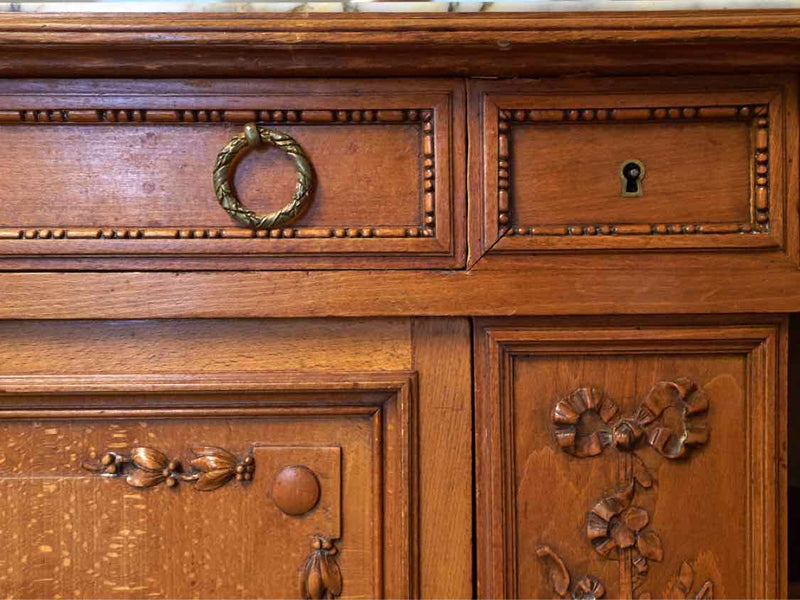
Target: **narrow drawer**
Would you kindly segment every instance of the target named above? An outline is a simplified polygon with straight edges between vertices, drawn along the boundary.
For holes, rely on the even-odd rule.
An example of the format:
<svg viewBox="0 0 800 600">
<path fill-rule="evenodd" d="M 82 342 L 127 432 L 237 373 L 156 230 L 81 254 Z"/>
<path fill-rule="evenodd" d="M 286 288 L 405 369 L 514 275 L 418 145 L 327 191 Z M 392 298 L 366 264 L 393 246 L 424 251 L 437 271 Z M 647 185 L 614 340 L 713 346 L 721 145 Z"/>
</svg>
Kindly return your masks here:
<svg viewBox="0 0 800 600">
<path fill-rule="evenodd" d="M 472 134 L 477 141 L 472 157 L 483 176 L 472 191 L 483 205 L 474 211 L 473 236 L 481 249 L 491 248 L 495 252 L 615 249 L 686 249 L 777 248 L 784 244 L 784 219 L 786 200 L 784 130 L 794 113 L 787 100 L 793 85 L 785 79 L 756 77 L 750 80 L 597 80 L 567 84 L 540 82 L 480 82 L 473 85 L 472 98 L 482 115 L 473 125 Z"/>
<path fill-rule="evenodd" d="M 91 268 L 202 268 L 225 269 L 298 268 L 454 268 L 464 262 L 464 166 L 455 159 L 463 155 L 463 82 L 443 80 L 363 81 L 356 80 L 58 81 L 9 80 L 0 84 L 0 129 L 3 139 L 0 155 L 6 167 L 0 186 L 0 268 L 38 267 Z M 262 223 L 260 230 L 235 218 L 250 210 L 258 217 L 283 209 L 285 219 Z M 259 124 L 256 137 L 249 144 L 243 133 L 247 123 Z M 216 192 L 229 180 L 225 199 Z"/>
</svg>

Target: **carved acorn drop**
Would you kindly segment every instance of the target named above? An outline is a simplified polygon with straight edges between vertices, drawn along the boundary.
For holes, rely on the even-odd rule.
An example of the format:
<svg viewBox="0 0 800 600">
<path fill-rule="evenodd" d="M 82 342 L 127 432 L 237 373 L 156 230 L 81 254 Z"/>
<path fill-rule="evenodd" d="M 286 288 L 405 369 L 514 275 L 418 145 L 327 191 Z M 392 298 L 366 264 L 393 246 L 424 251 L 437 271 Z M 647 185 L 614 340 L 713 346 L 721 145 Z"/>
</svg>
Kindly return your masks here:
<svg viewBox="0 0 800 600">
<path fill-rule="evenodd" d="M 307 600 L 333 599 L 341 595 L 342 589 L 342 576 L 335 557 L 338 551 L 331 540 L 323 537 L 315 536 L 311 543 L 312 551 L 306 560 L 300 574 L 300 596 Z"/>
</svg>

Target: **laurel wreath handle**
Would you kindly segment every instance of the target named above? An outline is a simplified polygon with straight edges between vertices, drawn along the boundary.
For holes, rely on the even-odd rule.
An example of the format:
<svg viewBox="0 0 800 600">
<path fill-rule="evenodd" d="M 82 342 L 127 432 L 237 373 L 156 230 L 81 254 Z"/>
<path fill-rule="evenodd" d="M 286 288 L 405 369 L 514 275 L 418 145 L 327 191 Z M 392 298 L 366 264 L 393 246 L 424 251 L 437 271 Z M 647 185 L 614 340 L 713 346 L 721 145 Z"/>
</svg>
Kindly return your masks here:
<svg viewBox="0 0 800 600">
<path fill-rule="evenodd" d="M 234 137 L 218 154 L 213 173 L 214 190 L 219 203 L 234 220 L 243 225 L 256 230 L 276 228 L 291 223 L 303 209 L 310 199 L 313 180 L 313 173 L 309 160 L 300 146 L 290 135 L 262 127 L 255 123 L 247 123 L 244 128 L 244 132 Z M 242 204 L 237 197 L 232 181 L 238 159 L 247 151 L 262 145 L 274 146 L 284 151 L 294 160 L 297 173 L 296 187 L 290 203 L 275 211 L 266 215 L 259 215 Z"/>
</svg>

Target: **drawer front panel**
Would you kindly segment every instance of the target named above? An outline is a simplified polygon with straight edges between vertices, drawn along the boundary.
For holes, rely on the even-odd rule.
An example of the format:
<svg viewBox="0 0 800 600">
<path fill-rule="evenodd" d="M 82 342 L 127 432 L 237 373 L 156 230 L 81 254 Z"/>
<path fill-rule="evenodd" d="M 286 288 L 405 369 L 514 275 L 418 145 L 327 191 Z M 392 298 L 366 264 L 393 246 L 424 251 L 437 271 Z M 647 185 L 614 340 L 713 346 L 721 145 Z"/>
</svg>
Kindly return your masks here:
<svg viewBox="0 0 800 600">
<path fill-rule="evenodd" d="M 463 83 L 448 81 L 273 81 L 56 82 L 8 81 L 3 84 L 0 119 L 4 142 L 0 155 L 11 166 L 1 184 L 5 200 L 0 215 L 0 266 L 20 264 L 24 257 L 38 257 L 53 264 L 85 266 L 89 254 L 97 267 L 164 267 L 262 268 L 300 266 L 459 267 L 464 253 L 464 236 L 454 237 L 454 227 L 463 217 L 463 166 L 455 162 L 463 139 Z M 294 221 L 255 231 L 233 220 L 218 202 L 212 177 L 221 150 L 251 122 L 294 138 L 310 162 L 310 198 Z M 262 216 L 290 203 L 298 175 L 289 155 L 266 145 L 260 150 L 229 153 L 234 192 L 244 207 Z"/>
<path fill-rule="evenodd" d="M 647 91 L 626 80 L 615 86 L 602 80 L 559 90 L 535 84 L 475 84 L 472 98 L 483 109 L 481 130 L 472 133 L 483 138 L 482 155 L 472 159 L 482 161 L 483 190 L 472 189 L 484 199 L 481 230 L 485 247 L 497 252 L 600 249 L 762 248 L 783 246 L 785 189 L 783 143 L 789 82 L 759 79 L 755 86 L 734 90 L 729 82 L 710 82 L 701 93 L 692 91 L 693 83 L 677 87 L 674 81 L 643 84 Z"/>
<path fill-rule="evenodd" d="M 780 516 L 785 491 L 778 471 L 784 435 L 777 429 L 786 409 L 777 385 L 780 330 L 769 326 L 668 329 L 549 329 L 486 324 L 480 333 L 478 410 L 477 414 L 479 593 L 482 597 L 554 597 L 590 589 L 614 598 L 675 597 L 773 597 L 779 594 L 784 561 L 780 539 Z"/>
</svg>

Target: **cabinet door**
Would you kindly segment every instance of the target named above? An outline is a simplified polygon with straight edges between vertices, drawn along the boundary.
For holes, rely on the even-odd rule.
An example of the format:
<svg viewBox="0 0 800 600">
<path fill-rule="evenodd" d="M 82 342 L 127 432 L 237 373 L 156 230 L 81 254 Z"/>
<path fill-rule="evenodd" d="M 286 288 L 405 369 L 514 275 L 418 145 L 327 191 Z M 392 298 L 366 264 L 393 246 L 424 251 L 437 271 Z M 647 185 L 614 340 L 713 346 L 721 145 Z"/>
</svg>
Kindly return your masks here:
<svg viewBox="0 0 800 600">
<path fill-rule="evenodd" d="M 465 321 L 382 320 L 369 322 L 319 321 L 196 321 L 57 323 L 5 323 L 2 338 L 20 341 L 1 350 L 6 360 L 0 370 L 0 505 L 0 590 L 14 598 L 233 598 L 466 596 L 470 593 L 469 329 Z M 463 453 L 437 466 L 429 456 L 447 455 L 455 443 Z M 442 343 L 453 349 L 453 357 L 434 364 Z M 455 576 L 438 577 L 438 565 L 450 561 Z M 421 427 L 420 414 L 438 424 Z M 447 557 L 433 539 L 446 541 Z M 446 532 L 432 527 L 447 523 Z"/>
<path fill-rule="evenodd" d="M 785 436 L 784 331 L 782 322 L 730 323 L 669 325 L 652 321 L 611 321 L 552 322 L 482 321 L 476 327 L 477 371 L 477 432 L 478 590 L 481 597 L 679 598 L 772 597 L 784 593 Z"/>
</svg>

